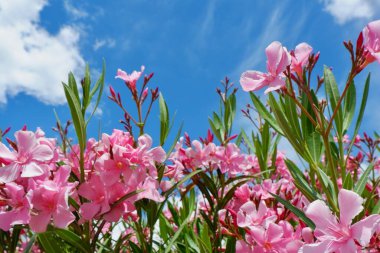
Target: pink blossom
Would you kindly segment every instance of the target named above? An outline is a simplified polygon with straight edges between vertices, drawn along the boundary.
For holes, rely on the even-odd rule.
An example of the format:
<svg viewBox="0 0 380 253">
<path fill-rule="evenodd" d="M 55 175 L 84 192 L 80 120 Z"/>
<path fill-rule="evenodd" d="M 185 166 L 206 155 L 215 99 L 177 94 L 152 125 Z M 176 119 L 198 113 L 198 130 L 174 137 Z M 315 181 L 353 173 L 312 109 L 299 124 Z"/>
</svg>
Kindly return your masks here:
<svg viewBox="0 0 380 253">
<path fill-rule="evenodd" d="M 380 20 L 376 20 L 367 24 L 367 26 L 362 30 L 364 41 L 364 47 L 367 49 L 371 56 L 368 60 L 370 62 L 376 60 L 380 63 Z"/>
<path fill-rule="evenodd" d="M 268 86 L 265 92 L 266 93 L 279 89 L 285 85 L 285 82 L 283 73 L 290 64 L 291 62 L 291 57 L 289 53 L 286 48 L 282 46 L 280 42 L 275 41 L 270 44 L 266 49 L 267 61 L 267 67 L 268 73 L 264 73 L 257 71 L 246 71 L 241 75 L 240 82 L 244 91 L 255 91 L 267 86 Z"/>
<path fill-rule="evenodd" d="M 110 196 L 109 195 L 106 187 L 101 180 L 100 177 L 93 175 L 90 180 L 80 185 L 78 190 L 78 194 L 90 201 L 83 204 L 80 209 L 81 214 L 85 220 L 89 220 L 96 216 L 107 212 L 111 209 L 109 200 Z"/>
<path fill-rule="evenodd" d="M 136 89 L 136 83 L 137 81 L 141 76 L 145 69 L 145 67 L 143 66 L 141 66 L 141 70 L 139 71 L 134 70 L 131 74 L 128 74 L 124 71 L 120 69 L 117 70 L 117 75 L 114 77 L 117 78 L 124 80 L 126 84 L 134 90 Z"/>
<path fill-rule="evenodd" d="M 0 229 L 7 231 L 14 225 L 19 224 L 27 224 L 30 219 L 29 211 L 31 207 L 29 199 L 25 197 L 25 192 L 23 187 L 12 182 L 5 185 L 4 190 L 5 196 L 0 196 L 0 202 L 4 202 L 8 207 L 7 209 L 2 209 L 0 204 Z M 10 208 L 12 210 L 6 210 Z"/>
<path fill-rule="evenodd" d="M 28 193 L 28 197 L 33 206 L 30 224 L 31 229 L 36 232 L 44 232 L 52 219 L 54 226 L 60 228 L 66 228 L 71 222 L 75 220 L 75 217 L 70 210 L 68 203 L 68 199 L 76 185 L 75 183 L 68 183 L 69 172 L 69 168 L 61 167 L 58 171 L 54 179 L 55 180 L 37 181 L 36 185 L 32 186 L 32 190 Z"/>
<path fill-rule="evenodd" d="M 164 201 L 165 198 L 161 196 L 159 192 L 158 193 L 159 184 L 158 186 L 158 181 L 154 179 L 151 177 L 147 177 L 144 181 L 138 188 L 144 191 L 138 194 L 138 199 L 140 199 L 144 198 L 153 200 L 157 202 L 161 202 Z"/>
<path fill-rule="evenodd" d="M 291 52 L 292 57 L 291 66 L 291 70 L 297 73 L 298 76 L 302 78 L 303 73 L 303 67 L 308 63 L 309 57 L 313 49 L 311 46 L 304 42 L 299 44 L 298 44 L 293 52 Z"/>
<path fill-rule="evenodd" d="M 380 215 L 371 215 L 353 224 L 352 223 L 353 218 L 359 214 L 363 209 L 363 200 L 357 193 L 343 189 L 340 189 L 338 196 L 338 200 L 340 211 L 340 217 L 339 222 L 337 219 L 332 213 L 326 204 L 321 200 L 317 200 L 311 203 L 305 212 L 308 217 L 315 223 L 316 227 L 314 234 L 318 241 L 317 243 L 304 245 L 300 250 L 300 252 L 310 253 L 325 252 L 333 252 L 342 253 L 357 252 L 359 249 L 357 243 L 362 247 L 366 247 L 368 245 L 373 234 L 377 229 L 380 222 Z"/>
<path fill-rule="evenodd" d="M 284 232 L 283 227 L 277 224 L 273 223 L 269 223 L 266 229 L 264 227 L 258 226 L 251 227 L 249 234 L 253 241 L 257 244 L 253 251 L 256 253 L 273 252 L 284 253 L 288 253 L 287 244 L 291 242 L 288 238 L 284 237 Z"/>
<path fill-rule="evenodd" d="M 245 160 L 245 156 L 240 153 L 240 150 L 235 143 L 229 143 L 224 147 L 218 147 L 216 151 L 216 157 L 219 159 L 220 169 L 222 173 L 226 173 L 227 172 L 233 175 L 244 172 L 245 170 L 244 162 Z"/>
<path fill-rule="evenodd" d="M 5 166 L 0 168 L 0 182 L 7 183 L 11 182 L 17 179 L 21 172 L 21 177 L 35 177 L 40 176 L 48 172 L 49 168 L 46 162 L 50 161 L 53 157 L 53 150 L 47 145 L 39 142 L 35 134 L 30 131 L 17 131 L 15 135 L 17 146 L 17 151 L 10 151 L 4 144 L 0 143 L 0 158 L 5 164 Z"/>
<path fill-rule="evenodd" d="M 260 203 L 258 208 L 257 210 L 255 205 L 251 200 L 240 207 L 239 211 L 237 214 L 237 225 L 240 227 L 258 226 L 259 225 L 266 226 L 267 223 L 273 222 L 277 219 L 277 215 L 272 215 L 270 211 L 267 207 L 264 201 L 260 201 Z"/>
</svg>

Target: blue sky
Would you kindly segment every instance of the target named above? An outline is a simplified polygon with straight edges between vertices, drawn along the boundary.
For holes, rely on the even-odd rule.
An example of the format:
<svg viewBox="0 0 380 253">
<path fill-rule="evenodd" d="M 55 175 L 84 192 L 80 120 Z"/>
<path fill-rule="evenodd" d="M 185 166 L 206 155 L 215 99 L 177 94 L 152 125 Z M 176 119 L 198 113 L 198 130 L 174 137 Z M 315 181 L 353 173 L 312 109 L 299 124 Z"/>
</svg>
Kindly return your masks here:
<svg viewBox="0 0 380 253">
<path fill-rule="evenodd" d="M 333 67 L 338 81 L 343 85 L 348 67 L 348 57 L 342 44 L 343 40 L 354 40 L 367 22 L 380 18 L 380 5 L 372 1 L 348 0 L 302 1 L 279 0 L 237 1 L 184 1 L 164 0 L 160 1 L 138 0 L 121 1 L 25 0 L 0 0 L 0 77 L 0 128 L 12 127 L 12 133 L 26 124 L 30 130 L 39 126 L 51 136 L 57 136 L 50 130 L 55 123 L 53 108 L 64 122 L 69 116 L 60 81 L 65 81 L 70 70 L 80 77 L 83 72 L 85 62 L 89 63 L 94 75 L 98 75 L 104 57 L 107 66 L 106 87 L 110 84 L 121 93 L 125 102 L 130 96 L 122 81 L 113 79 L 118 68 L 130 72 L 145 64 L 146 73 L 155 72 L 150 88 L 158 86 L 166 99 L 171 113 L 177 112 L 175 129 L 181 122 L 185 122 L 184 129 L 194 138 L 205 135 L 208 127 L 208 115 L 219 106 L 215 90 L 226 75 L 238 86 L 239 74 L 248 69 L 265 70 L 265 47 L 275 39 L 281 42 L 290 50 L 301 42 L 307 42 L 317 51 L 321 52 L 320 63 L 315 71 L 321 73 L 323 64 Z M 98 113 L 89 129 L 89 135 L 95 137 L 100 123 L 103 132 L 110 133 L 113 128 L 122 128 L 118 121 L 123 115 L 114 104 L 106 98 L 107 88 Z M 376 86 L 380 81 L 379 65 L 374 64 L 368 69 L 373 72 L 372 90 L 369 105 L 371 109 L 380 106 L 377 98 L 380 91 Z M 370 109 L 366 114 L 365 129 L 370 131 L 380 128 L 380 113 Z M 148 132 L 157 140 L 159 125 L 157 103 L 148 122 Z M 241 109 L 249 100 L 248 94 L 238 91 L 238 104 Z M 242 120 L 238 120 L 236 129 L 250 127 Z M 357 80 L 359 91 L 364 78 L 363 74 Z"/>
</svg>

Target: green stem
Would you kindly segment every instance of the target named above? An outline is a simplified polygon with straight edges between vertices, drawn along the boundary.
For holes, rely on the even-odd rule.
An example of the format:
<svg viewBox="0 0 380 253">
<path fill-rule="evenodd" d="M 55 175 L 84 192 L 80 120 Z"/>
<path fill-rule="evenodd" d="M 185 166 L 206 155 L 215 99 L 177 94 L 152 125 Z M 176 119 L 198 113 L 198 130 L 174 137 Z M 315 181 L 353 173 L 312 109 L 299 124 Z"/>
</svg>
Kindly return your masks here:
<svg viewBox="0 0 380 253">
<path fill-rule="evenodd" d="M 331 153 L 330 145 L 328 140 L 328 136 L 323 136 L 323 140 L 325 147 L 326 151 L 326 155 L 328 167 L 329 168 L 333 183 L 335 194 L 336 196 L 333 197 L 336 197 L 337 195 L 339 190 L 338 188 L 337 179 L 337 171 L 334 167 L 333 159 Z"/>
</svg>

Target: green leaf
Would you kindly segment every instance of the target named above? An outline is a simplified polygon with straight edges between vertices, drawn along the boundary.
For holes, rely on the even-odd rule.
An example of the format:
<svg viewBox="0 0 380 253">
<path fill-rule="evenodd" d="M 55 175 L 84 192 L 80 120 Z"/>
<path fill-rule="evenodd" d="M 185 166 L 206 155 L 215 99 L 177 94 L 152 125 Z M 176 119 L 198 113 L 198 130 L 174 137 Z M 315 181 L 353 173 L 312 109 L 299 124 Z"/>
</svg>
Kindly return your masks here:
<svg viewBox="0 0 380 253">
<path fill-rule="evenodd" d="M 331 70 L 326 66 L 324 66 L 324 81 L 326 89 L 326 93 L 328 97 L 332 111 L 334 111 L 337 106 L 338 102 L 340 98 L 338 87 L 333 74 Z M 342 108 L 339 108 L 336 114 L 336 116 L 334 120 L 335 122 L 337 132 L 340 136 L 342 134 L 343 120 Z"/>
<path fill-rule="evenodd" d="M 54 237 L 52 232 L 44 232 L 46 233 L 41 233 L 37 235 L 37 238 L 40 245 L 44 251 L 44 252 L 49 253 L 59 253 L 64 252 L 60 246 L 57 242 L 56 238 Z"/>
<path fill-rule="evenodd" d="M 374 164 L 372 163 L 370 164 L 369 164 L 367 168 L 361 176 L 359 180 L 357 181 L 355 185 L 354 190 L 357 194 L 362 195 L 363 192 L 368 181 L 368 178 L 370 173 L 373 169 L 374 168 Z"/>
<path fill-rule="evenodd" d="M 314 230 L 315 229 L 315 225 L 311 219 L 310 219 L 299 209 L 286 200 L 275 194 L 271 193 L 270 194 L 276 198 L 276 200 L 282 204 L 289 210 L 293 213 L 300 219 L 308 225 L 308 227 L 309 227 Z"/>
<path fill-rule="evenodd" d="M 169 127 L 170 125 L 168 108 L 166 103 L 164 99 L 162 94 L 160 92 L 159 98 L 159 102 L 160 120 L 160 146 L 162 146 L 164 144 L 167 137 L 169 133 Z"/>
<path fill-rule="evenodd" d="M 168 159 L 170 155 L 174 149 L 181 135 L 184 123 L 182 122 L 176 135 L 172 145 L 169 149 L 167 153 L 166 159 Z"/>
<path fill-rule="evenodd" d="M 137 246 L 134 242 L 130 241 L 128 243 L 132 249 L 133 253 L 140 253 L 144 252 L 138 247 L 140 246 Z"/>
<path fill-rule="evenodd" d="M 317 193 L 306 179 L 302 172 L 297 166 L 297 165 L 287 158 L 285 161 L 286 165 L 290 172 L 294 180 L 294 182 L 297 187 L 305 196 L 309 201 L 313 201 L 317 199 L 318 199 Z"/>
<path fill-rule="evenodd" d="M 355 112 L 356 102 L 356 90 L 354 82 L 352 82 L 349 87 L 347 91 L 347 93 L 344 99 L 344 112 L 343 127 L 343 131 L 347 131 L 351 123 Z"/>
<path fill-rule="evenodd" d="M 315 162 L 315 163 L 319 163 L 321 157 L 323 145 L 322 144 L 321 137 L 317 132 L 313 132 L 311 135 L 309 135 L 306 141 L 307 145 L 311 155 Z"/>
<path fill-rule="evenodd" d="M 68 78 L 68 85 L 72 90 L 74 94 L 77 101 L 80 101 L 80 99 L 78 91 L 78 87 L 74 76 L 72 72 L 70 72 Z"/>
<path fill-rule="evenodd" d="M 250 152 L 248 153 L 251 153 L 255 151 L 255 149 L 253 145 L 251 140 L 248 137 L 244 130 L 241 130 L 242 137 L 244 141 L 244 142 L 248 147 L 251 150 L 249 150 Z"/>
<path fill-rule="evenodd" d="M 325 193 L 327 194 L 331 193 L 330 194 L 330 196 L 334 196 L 335 197 L 337 193 L 335 193 L 333 182 L 331 180 L 327 175 L 322 169 L 318 169 L 318 171 L 321 177 L 322 181 L 322 182 L 325 187 L 329 192 L 329 193 Z"/>
<path fill-rule="evenodd" d="M 206 173 L 202 172 L 198 174 L 199 176 L 202 180 L 202 182 L 198 182 L 205 185 L 207 189 L 211 192 L 212 196 L 216 199 L 218 199 L 218 190 L 216 185 L 212 179 Z M 197 185 L 199 185 L 198 183 Z"/>
<path fill-rule="evenodd" d="M 189 214 L 178 228 L 176 232 L 171 238 L 171 239 L 167 245 L 166 248 L 165 253 L 172 252 L 173 246 L 175 242 L 181 233 L 183 229 L 187 226 L 190 219 L 193 214 L 191 213 L 189 213 Z"/>
<path fill-rule="evenodd" d="M 105 67 L 105 62 L 103 59 L 103 63 L 102 72 L 94 87 L 92 89 L 89 96 L 89 103 L 90 103 L 94 95 L 98 92 L 97 100 L 96 101 L 93 110 L 90 115 L 86 122 L 86 128 L 88 124 L 91 118 L 92 118 L 98 107 L 103 93 L 104 88 L 105 72 L 106 68 Z"/>
<path fill-rule="evenodd" d="M 300 142 L 293 130 L 290 126 L 289 122 L 287 121 L 285 117 L 285 113 L 281 108 L 277 102 L 273 94 L 269 94 L 269 103 L 272 109 L 276 119 L 279 125 L 283 131 L 283 134 L 299 155 L 305 159 L 307 161 L 313 160 L 312 159 L 309 154 L 305 151 L 304 144 Z"/>
<path fill-rule="evenodd" d="M 55 234 L 56 234 L 65 241 L 74 247 L 82 252 L 91 252 L 90 245 L 89 245 L 82 240 L 78 235 L 69 230 L 64 229 L 60 229 L 56 228 L 57 229 L 54 229 Z"/>
<path fill-rule="evenodd" d="M 82 113 L 81 112 L 80 102 L 76 97 L 73 90 L 67 85 L 63 83 L 64 90 L 71 114 L 74 126 L 78 140 L 81 150 L 84 150 L 86 143 L 85 129 L 85 125 Z"/>
<path fill-rule="evenodd" d="M 232 253 L 236 252 L 236 238 L 232 237 L 229 237 L 227 240 L 226 248 L 225 252 L 228 253 Z"/>
<path fill-rule="evenodd" d="M 206 250 L 206 252 L 212 252 L 212 246 L 211 244 L 209 231 L 208 226 L 203 226 L 203 229 L 201 229 L 200 236 L 200 238 L 199 238 L 202 242 L 203 247 L 204 245 L 204 250 Z"/>
<path fill-rule="evenodd" d="M 354 144 L 356 134 L 357 135 L 359 131 L 359 130 L 364 114 L 365 109 L 366 107 L 369 90 L 370 82 L 370 73 L 369 73 L 366 79 L 363 93 L 361 101 L 361 105 L 359 111 L 358 117 L 356 121 L 354 132 L 352 136 L 354 136 L 353 137 L 349 146 L 347 154 L 350 154 L 352 148 Z M 349 156 L 350 155 L 347 155 L 347 160 Z"/>
<path fill-rule="evenodd" d="M 377 203 L 372 210 L 371 214 L 380 214 L 380 200 L 378 200 Z"/>
<path fill-rule="evenodd" d="M 254 105 L 260 116 L 264 119 L 270 124 L 273 129 L 281 135 L 284 135 L 281 128 L 279 126 L 276 122 L 275 118 L 274 118 L 262 103 L 258 97 L 252 92 L 250 92 L 251 99 Z"/>
<path fill-rule="evenodd" d="M 343 187 L 344 189 L 351 190 L 353 189 L 353 185 L 354 185 L 352 177 L 350 173 L 347 173 L 344 180 Z"/>
<path fill-rule="evenodd" d="M 216 137 L 219 141 L 221 144 L 223 141 L 221 133 L 220 128 L 219 128 L 215 125 L 215 121 L 211 121 L 213 120 L 210 118 L 208 120 L 212 131 Z"/>
<path fill-rule="evenodd" d="M 90 75 L 89 66 L 90 65 L 86 64 L 85 72 L 85 76 L 83 80 L 82 89 L 83 98 L 82 99 L 82 113 L 84 117 L 86 109 L 90 103 L 90 88 L 91 82 Z"/>
</svg>

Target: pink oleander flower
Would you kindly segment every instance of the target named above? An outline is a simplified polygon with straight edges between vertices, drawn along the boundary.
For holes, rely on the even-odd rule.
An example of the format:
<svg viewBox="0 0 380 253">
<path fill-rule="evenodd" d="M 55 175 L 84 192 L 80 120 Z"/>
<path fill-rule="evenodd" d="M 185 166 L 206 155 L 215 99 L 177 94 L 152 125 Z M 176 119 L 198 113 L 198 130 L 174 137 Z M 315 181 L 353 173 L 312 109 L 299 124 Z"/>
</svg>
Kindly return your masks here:
<svg viewBox="0 0 380 253">
<path fill-rule="evenodd" d="M 374 62 L 372 61 L 376 60 L 380 63 L 380 20 L 376 20 L 367 24 L 367 25 L 363 30 L 362 32 L 364 40 L 364 46 L 369 53 L 370 53 L 370 57 L 366 60 L 369 62 Z"/>
<path fill-rule="evenodd" d="M 304 245 L 300 250 L 300 252 L 307 253 L 331 252 L 342 253 L 352 253 L 357 252 L 362 248 L 368 245 L 372 236 L 380 224 L 380 215 L 371 215 L 353 224 L 352 223 L 353 218 L 357 216 L 363 209 L 363 200 L 357 193 L 343 189 L 340 189 L 338 196 L 338 201 L 340 212 L 340 219 L 337 220 L 323 200 L 316 200 L 309 205 L 305 213 L 315 224 L 316 226 L 314 233 L 315 237 L 319 240 L 316 243 Z"/>
<path fill-rule="evenodd" d="M 2 204 L 0 203 L 0 229 L 7 231 L 14 225 L 21 224 L 26 224 L 30 221 L 30 216 L 29 212 L 31 207 L 30 203 L 28 199 L 25 195 L 26 195 L 23 187 L 12 182 L 7 184 L 6 184 L 3 190 L 5 196 L 0 195 L 0 201 L 5 203 L 8 208 L 2 210 Z M 6 210 L 10 208 L 10 210 Z"/>
<path fill-rule="evenodd" d="M 75 218 L 69 207 L 68 200 L 70 194 L 71 196 L 76 185 L 75 183 L 68 183 L 70 171 L 69 167 L 60 167 L 53 180 L 39 181 L 35 182 L 28 193 L 28 197 L 33 206 L 31 213 L 30 226 L 33 231 L 38 233 L 46 231 L 47 226 L 50 222 L 52 220 L 55 227 L 62 228 L 66 228 Z"/>
<path fill-rule="evenodd" d="M 99 176 L 93 175 L 88 181 L 80 185 L 78 190 L 78 194 L 83 197 L 90 201 L 83 204 L 80 208 L 80 212 L 82 216 L 85 220 L 89 220 L 97 216 L 105 213 L 111 211 L 110 202 L 110 195 L 105 184 L 102 181 Z"/>
<path fill-rule="evenodd" d="M 266 49 L 267 61 L 267 67 L 268 73 L 264 73 L 257 71 L 252 71 L 250 70 L 245 72 L 241 75 L 240 82 L 244 91 L 255 91 L 268 86 L 264 93 L 267 93 L 279 89 L 285 85 L 284 75 L 283 73 L 286 69 L 291 63 L 291 56 L 285 47 L 284 48 L 280 42 L 275 41 L 270 44 Z"/>
<path fill-rule="evenodd" d="M 17 151 L 11 151 L 2 143 L 0 143 L 0 159 L 5 163 L 5 167 L 0 167 L 0 182 L 7 183 L 14 181 L 19 177 L 21 172 L 21 177 L 35 177 L 40 176 L 48 172 L 49 166 L 45 163 L 53 159 L 53 150 L 47 145 L 39 142 L 34 132 L 28 131 L 17 131 L 15 135 L 17 146 Z"/>
<path fill-rule="evenodd" d="M 260 226 L 267 226 L 267 224 L 271 223 L 276 221 L 277 217 L 277 216 L 272 213 L 267 207 L 264 201 L 260 201 L 260 203 L 258 208 L 257 210 L 255 204 L 251 201 L 250 201 L 241 206 L 237 214 L 237 225 L 240 227 Z"/>
<path fill-rule="evenodd" d="M 228 143 L 226 146 L 222 147 L 222 146 L 217 148 L 215 156 L 219 159 L 220 169 L 222 173 L 226 173 L 227 172 L 231 174 L 231 175 L 235 175 L 244 172 L 246 168 L 244 167 L 245 156 L 240 153 L 240 150 L 235 143 Z"/>
<path fill-rule="evenodd" d="M 264 227 L 258 226 L 251 227 L 248 233 L 248 238 L 251 244 L 257 244 L 254 248 L 254 253 L 262 253 L 266 252 L 270 253 L 274 252 L 281 253 L 297 253 L 298 249 L 297 245 L 292 245 L 293 240 L 294 239 L 290 237 L 286 237 L 287 235 L 284 230 L 283 226 L 273 223 L 269 223 L 266 229 Z"/>
<path fill-rule="evenodd" d="M 117 75 L 114 77 L 117 78 L 122 79 L 126 84 L 134 90 L 136 89 L 136 83 L 137 81 L 141 76 L 145 69 L 145 67 L 143 66 L 141 66 L 141 70 L 139 71 L 135 71 L 135 70 L 130 74 L 128 74 L 124 71 L 120 69 L 117 70 Z"/>
<path fill-rule="evenodd" d="M 297 45 L 294 51 L 291 52 L 292 59 L 291 64 L 291 70 L 297 73 L 298 76 L 302 78 L 303 67 L 308 63 L 309 57 L 313 49 L 311 46 L 304 42 Z"/>
</svg>

